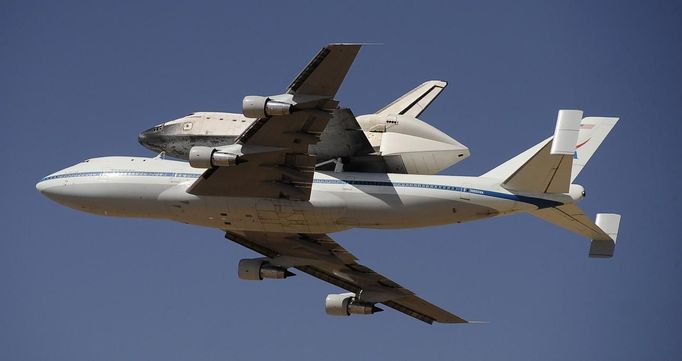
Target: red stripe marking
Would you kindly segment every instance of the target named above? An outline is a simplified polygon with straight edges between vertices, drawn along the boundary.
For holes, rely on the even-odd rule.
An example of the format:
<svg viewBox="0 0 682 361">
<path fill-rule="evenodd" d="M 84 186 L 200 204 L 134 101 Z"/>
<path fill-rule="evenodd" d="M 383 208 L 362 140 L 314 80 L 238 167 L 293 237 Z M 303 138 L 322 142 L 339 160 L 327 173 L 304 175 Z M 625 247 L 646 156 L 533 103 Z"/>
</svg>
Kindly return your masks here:
<svg viewBox="0 0 682 361">
<path fill-rule="evenodd" d="M 591 140 L 591 138 L 588 138 L 587 140 L 582 143 L 577 145 L 576 148 L 577 149 L 581 147 Z"/>
</svg>

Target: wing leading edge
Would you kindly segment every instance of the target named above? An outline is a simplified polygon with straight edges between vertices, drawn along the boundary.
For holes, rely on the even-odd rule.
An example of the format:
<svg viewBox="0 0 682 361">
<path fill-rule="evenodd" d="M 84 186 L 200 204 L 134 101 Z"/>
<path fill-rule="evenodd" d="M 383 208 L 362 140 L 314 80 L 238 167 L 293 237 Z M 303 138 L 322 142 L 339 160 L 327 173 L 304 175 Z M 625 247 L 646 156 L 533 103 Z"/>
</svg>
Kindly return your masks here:
<svg viewBox="0 0 682 361">
<path fill-rule="evenodd" d="M 381 303 L 403 313 L 430 324 L 434 322 L 447 323 L 467 323 L 469 322 L 417 296 L 411 291 L 367 267 L 356 262 L 356 257 L 328 236 L 324 234 L 300 234 L 257 232 L 239 232 L 227 231 L 225 237 L 269 258 L 273 264 L 285 267 L 293 267 L 312 276 L 356 294 L 360 300 L 373 303 Z"/>
</svg>

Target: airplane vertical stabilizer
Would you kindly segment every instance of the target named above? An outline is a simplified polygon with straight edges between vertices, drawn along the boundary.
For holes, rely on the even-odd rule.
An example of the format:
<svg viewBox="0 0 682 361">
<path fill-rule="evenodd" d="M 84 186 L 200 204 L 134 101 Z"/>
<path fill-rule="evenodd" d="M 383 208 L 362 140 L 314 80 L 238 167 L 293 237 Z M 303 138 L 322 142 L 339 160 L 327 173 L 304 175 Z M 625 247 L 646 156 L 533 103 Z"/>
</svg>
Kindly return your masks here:
<svg viewBox="0 0 682 361">
<path fill-rule="evenodd" d="M 504 187 L 511 190 L 528 192 L 551 193 L 568 193 L 568 187 L 576 178 L 617 122 L 619 118 L 609 117 L 592 117 L 582 118 L 582 111 L 568 110 L 560 110 L 558 117 L 554 136 L 546 139 L 529 149 L 483 175 L 484 177 L 501 179 Z"/>
<path fill-rule="evenodd" d="M 571 183 L 578 175 L 609 133 L 620 118 L 614 117 L 587 117 L 582 120 L 575 152 L 573 156 L 573 162 L 571 176 Z"/>
</svg>

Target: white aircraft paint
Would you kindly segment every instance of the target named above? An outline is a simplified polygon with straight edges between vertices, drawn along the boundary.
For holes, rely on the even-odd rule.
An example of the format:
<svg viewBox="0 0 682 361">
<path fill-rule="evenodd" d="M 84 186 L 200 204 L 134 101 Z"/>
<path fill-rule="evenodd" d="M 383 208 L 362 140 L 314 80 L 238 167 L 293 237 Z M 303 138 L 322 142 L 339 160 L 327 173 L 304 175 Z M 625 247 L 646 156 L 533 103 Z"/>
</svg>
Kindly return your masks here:
<svg viewBox="0 0 682 361">
<path fill-rule="evenodd" d="M 618 214 L 598 214 L 595 223 L 575 204 L 585 196 L 584 188 L 572 182 L 618 119 L 593 117 L 559 124 L 555 135 L 479 177 L 378 173 L 322 172 L 306 173 L 304 198 L 282 197 L 288 193 L 262 193 L 273 182 L 267 178 L 259 178 L 269 163 L 240 167 L 239 163 L 207 170 L 192 168 L 188 163 L 157 158 L 107 157 L 90 159 L 45 177 L 35 186 L 41 193 L 60 204 L 79 210 L 100 215 L 165 219 L 224 230 L 228 238 L 267 257 L 241 260 L 237 269 L 241 279 L 285 278 L 294 274 L 287 269 L 292 267 L 353 293 L 328 296 L 325 303 L 326 313 L 335 315 L 372 314 L 381 310 L 375 304 L 380 303 L 425 322 L 462 323 L 467 321 L 420 298 L 411 291 L 358 263 L 353 255 L 325 234 L 357 227 L 389 229 L 422 227 L 455 223 L 526 212 L 591 239 L 589 257 L 606 258 L 613 256 L 620 220 Z M 561 112 L 558 123 L 565 116 L 581 117 L 578 112 Z M 244 175 L 257 180 L 246 183 L 236 177 Z M 194 192 L 200 184 L 211 186 L 200 192 Z M 573 164 L 574 159 L 581 160 L 576 168 Z M 239 188 L 228 188 L 232 185 L 243 185 Z M 558 153 L 554 143 L 561 145 Z"/>
<path fill-rule="evenodd" d="M 59 203 L 75 209 L 100 215 L 165 219 L 220 229 L 310 233 L 329 233 L 355 227 L 372 228 L 411 228 L 456 223 L 534 210 L 544 207 L 576 202 L 582 198 L 582 186 L 573 185 L 569 194 L 532 194 L 512 193 L 501 186 L 499 180 L 480 177 L 434 176 L 419 175 L 316 172 L 309 202 L 278 199 L 200 196 L 188 194 L 185 190 L 203 173 L 183 162 L 154 158 L 118 157 L 105 157 L 87 160 L 45 177 L 36 186 L 41 193 Z"/>
</svg>

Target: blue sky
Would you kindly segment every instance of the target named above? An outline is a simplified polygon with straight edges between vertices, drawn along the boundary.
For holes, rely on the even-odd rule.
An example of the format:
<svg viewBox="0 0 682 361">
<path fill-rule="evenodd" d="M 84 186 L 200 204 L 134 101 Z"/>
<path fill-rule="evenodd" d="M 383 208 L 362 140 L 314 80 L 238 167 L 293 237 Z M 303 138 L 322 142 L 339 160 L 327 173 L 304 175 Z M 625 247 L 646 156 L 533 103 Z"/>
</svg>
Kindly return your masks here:
<svg viewBox="0 0 682 361">
<path fill-rule="evenodd" d="M 8 0 L 0 3 L 0 116 L 4 129 L 0 145 L 5 161 L 1 209 L 3 227 L 0 250 L 0 360 L 235 360 L 272 357 L 303 360 L 382 359 L 469 359 L 573 360 L 577 359 L 670 360 L 682 353 L 682 233 L 679 228 L 681 171 L 678 150 L 682 109 L 682 6 L 677 2 L 575 1 L 396 2 L 246 1 L 33 2 Z M 339 289 L 303 275 L 283 282 L 247 283 L 236 278 L 236 262 L 254 254 L 225 240 L 219 231 L 161 221 L 96 217 L 59 206 L 38 194 L 33 185 L 45 175 L 89 157 L 109 155 L 153 155 L 137 144 L 136 133 L 158 123 L 196 111 L 239 111 L 243 95 L 280 93 L 323 44 L 342 41 L 380 42 L 385 45 L 362 48 L 337 98 L 357 114 L 371 113 L 426 79 L 447 79 L 449 86 L 421 118 L 470 146 L 473 155 L 444 174 L 479 175 L 551 134 L 558 108 L 580 108 L 588 115 L 622 117 L 620 122 L 577 180 L 589 194 L 580 206 L 588 213 L 619 212 L 623 215 L 616 256 L 609 260 L 588 259 L 589 241 L 526 215 L 424 229 L 393 231 L 354 230 L 333 235 L 368 265 L 437 304 L 467 318 L 492 322 L 484 325 L 427 325 L 390 310 L 372 317 L 330 318 L 323 311 L 324 296 Z"/>
</svg>

